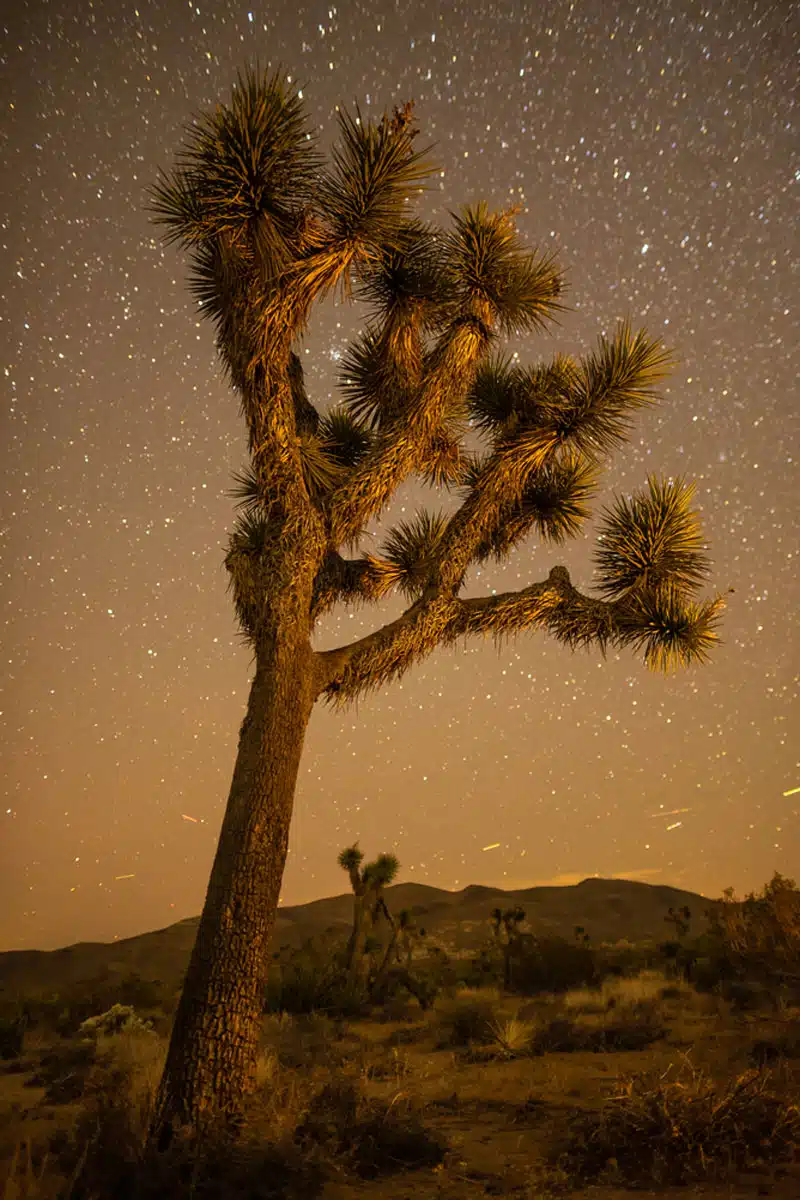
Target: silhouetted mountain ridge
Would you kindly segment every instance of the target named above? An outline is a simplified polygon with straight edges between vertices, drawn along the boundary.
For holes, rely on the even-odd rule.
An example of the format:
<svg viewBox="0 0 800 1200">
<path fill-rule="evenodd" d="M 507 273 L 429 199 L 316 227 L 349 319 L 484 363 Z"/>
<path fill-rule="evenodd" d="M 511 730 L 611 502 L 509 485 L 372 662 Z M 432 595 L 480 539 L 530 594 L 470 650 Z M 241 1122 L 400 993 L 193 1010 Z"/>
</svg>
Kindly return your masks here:
<svg viewBox="0 0 800 1200">
<path fill-rule="evenodd" d="M 523 906 L 533 932 L 572 938 L 576 924 L 583 926 L 593 942 L 665 940 L 669 931 L 664 921 L 668 908 L 688 906 L 696 922 L 701 921 L 711 902 L 697 894 L 665 885 L 592 877 L 570 886 L 544 886 L 506 891 L 486 885 L 470 885 L 459 891 L 449 891 L 413 881 L 397 884 L 385 890 L 390 910 L 411 909 L 419 922 L 438 943 L 460 951 L 478 946 L 489 933 L 489 913 L 496 907 Z M 199 918 L 193 916 L 162 929 L 111 943 L 80 943 L 53 951 L 11 951 L 0 953 L 0 992 L 7 994 L 59 993 L 82 981 L 131 974 L 177 986 L 189 957 Z M 272 946 L 302 945 L 308 938 L 347 932 L 352 914 L 352 894 L 346 893 L 279 909 Z"/>
</svg>

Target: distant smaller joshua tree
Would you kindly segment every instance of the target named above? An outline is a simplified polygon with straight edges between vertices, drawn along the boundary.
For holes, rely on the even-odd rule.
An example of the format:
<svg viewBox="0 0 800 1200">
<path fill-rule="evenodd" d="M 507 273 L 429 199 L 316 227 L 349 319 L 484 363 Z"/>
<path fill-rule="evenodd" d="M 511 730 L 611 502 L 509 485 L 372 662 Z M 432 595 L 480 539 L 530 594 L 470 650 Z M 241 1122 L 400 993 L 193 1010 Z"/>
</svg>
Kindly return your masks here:
<svg viewBox="0 0 800 1200">
<path fill-rule="evenodd" d="M 432 998 L 427 987 L 412 976 L 410 969 L 414 947 L 426 932 L 418 928 L 410 910 L 403 908 L 395 919 L 385 902 L 384 891 L 394 880 L 399 870 L 399 862 L 393 854 L 381 854 L 372 862 L 362 867 L 364 854 L 355 843 L 339 852 L 338 863 L 349 875 L 354 897 L 353 924 L 344 959 L 345 968 L 352 984 L 362 989 L 371 1002 L 380 1003 L 399 988 L 403 988 L 416 998 L 424 1010 Z M 389 936 L 385 945 L 374 934 L 382 919 L 388 928 Z"/>
<path fill-rule="evenodd" d="M 670 906 L 664 919 L 666 923 L 671 924 L 674 928 L 676 936 L 679 940 L 688 935 L 692 914 L 690 908 L 685 905 L 677 909 Z"/>
<path fill-rule="evenodd" d="M 366 972 L 366 950 L 368 941 L 382 915 L 393 929 L 393 921 L 384 900 L 383 890 L 394 881 L 399 870 L 399 862 L 395 855 L 381 854 L 372 862 L 362 866 L 364 856 L 357 842 L 341 851 L 338 857 L 339 865 L 348 873 L 354 897 L 353 925 L 345 956 L 345 966 L 351 978 L 356 979 Z"/>
<path fill-rule="evenodd" d="M 502 948 L 503 958 L 503 986 L 507 991 L 511 985 L 512 963 L 513 952 L 519 938 L 521 924 L 525 921 L 526 915 L 524 909 L 517 905 L 505 910 L 498 908 L 492 909 L 491 917 L 495 939 Z"/>
</svg>

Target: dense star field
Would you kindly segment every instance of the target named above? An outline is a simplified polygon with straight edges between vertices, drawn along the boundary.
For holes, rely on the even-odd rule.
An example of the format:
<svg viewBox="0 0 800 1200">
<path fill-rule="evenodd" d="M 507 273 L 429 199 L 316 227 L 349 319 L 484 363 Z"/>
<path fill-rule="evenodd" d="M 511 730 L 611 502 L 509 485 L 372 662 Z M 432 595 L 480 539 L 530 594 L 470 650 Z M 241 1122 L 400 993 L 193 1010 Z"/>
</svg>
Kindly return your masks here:
<svg viewBox="0 0 800 1200">
<path fill-rule="evenodd" d="M 335 105 L 359 102 L 366 115 L 414 98 L 423 141 L 433 143 L 441 171 L 420 212 L 439 221 L 467 200 L 519 206 L 518 226 L 529 242 L 557 252 L 570 284 L 560 329 L 515 343 L 522 361 L 584 351 L 623 316 L 663 337 L 679 359 L 658 407 L 639 415 L 630 445 L 607 469 L 597 505 L 642 486 L 649 471 L 695 478 L 718 591 L 733 590 L 712 665 L 667 678 L 650 674 L 633 654 L 573 653 L 540 634 L 437 653 L 400 683 L 344 712 L 318 706 L 306 740 L 283 901 L 293 904 L 347 889 L 335 853 L 358 837 L 368 856 L 393 850 L 408 878 L 452 889 L 479 882 L 517 887 L 602 874 L 675 884 L 706 893 L 760 886 L 777 869 L 796 877 L 800 863 L 797 680 L 798 547 L 792 475 L 797 442 L 797 178 L 796 62 L 800 8 L 764 0 L 535 3 L 440 0 L 326 4 L 280 0 L 250 9 L 229 2 L 28 0 L 6 17 L 3 96 L 4 404 L 4 798 L 0 845 L 0 947 L 43 947 L 131 935 L 199 912 L 230 778 L 250 668 L 227 593 L 221 550 L 233 517 L 231 475 L 244 461 L 244 426 L 216 363 L 212 330 L 189 297 L 181 254 L 161 245 L 144 206 L 159 166 L 170 167 L 191 113 L 225 98 L 245 62 L 284 67 L 300 81 L 324 148 L 333 132 Z M 469 595 L 525 586 L 564 562 L 578 587 L 590 591 L 593 525 L 562 551 L 528 542 L 504 565 L 474 573 Z M 338 363 L 364 312 L 329 302 L 318 313 L 301 350 L 311 397 L 325 409 L 335 396 Z M 400 598 L 379 609 L 340 610 L 324 620 L 319 646 L 349 641 L 402 610 Z M 416 483 L 402 489 L 385 523 L 433 499 Z"/>
</svg>

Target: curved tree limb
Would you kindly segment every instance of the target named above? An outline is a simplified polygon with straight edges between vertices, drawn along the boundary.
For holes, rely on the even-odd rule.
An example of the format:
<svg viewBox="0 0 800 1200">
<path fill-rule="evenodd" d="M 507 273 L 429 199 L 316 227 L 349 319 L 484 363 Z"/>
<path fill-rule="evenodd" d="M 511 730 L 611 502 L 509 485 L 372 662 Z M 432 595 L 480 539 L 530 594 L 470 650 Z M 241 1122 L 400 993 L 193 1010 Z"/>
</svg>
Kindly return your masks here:
<svg viewBox="0 0 800 1200">
<path fill-rule="evenodd" d="M 565 566 L 552 567 L 547 579 L 515 592 L 476 598 L 461 598 L 439 593 L 419 600 L 394 621 L 344 647 L 316 654 L 316 691 L 341 704 L 404 674 L 409 667 L 429 655 L 438 645 L 449 645 L 461 637 L 492 634 L 496 639 L 532 628 L 543 629 L 572 648 L 595 643 L 604 653 L 609 644 L 620 647 L 631 646 L 644 652 L 645 661 L 652 667 L 666 669 L 678 663 L 704 662 L 712 645 L 718 640 L 715 628 L 725 602 L 720 598 L 695 606 L 667 592 L 608 601 L 585 595 L 574 587 Z"/>
</svg>

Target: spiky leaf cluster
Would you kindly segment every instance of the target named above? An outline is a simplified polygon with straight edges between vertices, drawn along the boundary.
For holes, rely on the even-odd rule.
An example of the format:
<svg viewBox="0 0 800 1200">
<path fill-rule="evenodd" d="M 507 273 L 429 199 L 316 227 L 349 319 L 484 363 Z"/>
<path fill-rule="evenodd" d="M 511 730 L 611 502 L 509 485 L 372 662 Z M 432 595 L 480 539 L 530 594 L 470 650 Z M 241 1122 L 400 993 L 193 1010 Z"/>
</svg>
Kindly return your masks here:
<svg viewBox="0 0 800 1200">
<path fill-rule="evenodd" d="M 386 591 L 396 586 L 410 599 L 416 598 L 423 590 L 440 541 L 446 525 L 446 519 L 442 514 L 421 510 L 409 522 L 400 522 L 393 528 L 382 549 L 380 557 L 374 560 L 374 567 L 383 580 Z"/>
<path fill-rule="evenodd" d="M 367 864 L 363 869 L 362 876 L 363 880 L 368 886 L 379 887 L 389 886 L 395 878 L 399 870 L 399 861 L 395 855 L 382 853 L 372 862 Z"/>
<path fill-rule="evenodd" d="M 337 861 L 340 867 L 349 872 L 358 869 L 363 861 L 364 855 L 356 842 L 355 844 L 342 850 L 338 856 Z"/>
<path fill-rule="evenodd" d="M 349 249 L 356 264 L 367 270 L 377 265 L 389 251 L 402 251 L 407 229 L 406 199 L 410 189 L 418 189 L 432 171 L 425 152 L 416 151 L 413 145 L 416 133 L 410 108 L 396 111 L 393 119 L 385 117 L 377 123 L 363 119 L 359 110 L 352 114 L 343 110 L 338 113 L 339 138 L 331 152 L 331 167 L 323 172 L 318 182 L 318 206 L 332 241 Z"/>
<path fill-rule="evenodd" d="M 395 327 L 406 322 L 427 331 L 440 324 L 442 308 L 448 298 L 448 282 L 441 239 L 436 228 L 417 220 L 411 220 L 400 227 L 392 244 L 379 251 L 371 264 L 362 271 L 355 297 L 369 306 L 371 320 Z"/>
<path fill-rule="evenodd" d="M 650 476 L 646 492 L 616 499 L 611 507 L 605 509 L 595 556 L 599 589 L 609 597 L 622 597 L 634 592 L 657 592 L 668 584 L 675 592 L 676 597 L 696 591 L 707 577 L 709 564 L 697 513 L 691 507 L 695 489 L 682 479 L 664 482 Z"/>
<path fill-rule="evenodd" d="M 191 247 L 221 238 L 234 247 L 246 240 L 257 248 L 267 269 L 273 273 L 288 261 L 300 211 L 310 198 L 319 160 L 315 152 L 307 116 L 298 88 L 278 72 L 270 74 L 248 69 L 240 75 L 229 103 L 199 115 L 189 130 L 185 148 L 171 177 L 163 174 L 153 191 L 152 204 L 155 221 L 166 229 L 165 239 Z"/>
<path fill-rule="evenodd" d="M 531 533 L 552 544 L 559 545 L 578 535 L 583 524 L 591 514 L 589 500 L 598 486 L 598 472 L 594 464 L 576 454 L 567 454 L 540 469 L 531 476 L 518 496 L 512 497 L 499 507 L 496 521 L 479 547 L 478 555 L 482 560 L 491 556 L 503 560 L 511 549 Z M 475 473 L 477 486 L 481 486 L 479 467 Z"/>
<path fill-rule="evenodd" d="M 714 647 L 719 641 L 717 630 L 724 606 L 723 600 L 719 597 L 698 603 L 687 599 L 685 592 L 680 587 L 670 583 L 662 586 L 657 590 L 631 595 L 621 607 L 619 614 L 620 641 L 643 652 L 645 663 L 652 669 L 667 672 L 674 669 L 707 662 Z"/>
<path fill-rule="evenodd" d="M 453 230 L 446 235 L 443 245 L 443 259 L 450 286 L 449 316 L 461 320 L 466 315 L 509 334 L 541 329 L 561 308 L 562 277 L 552 257 L 527 250 L 518 235 L 513 212 L 491 210 L 481 203 L 453 215 Z"/>
</svg>

